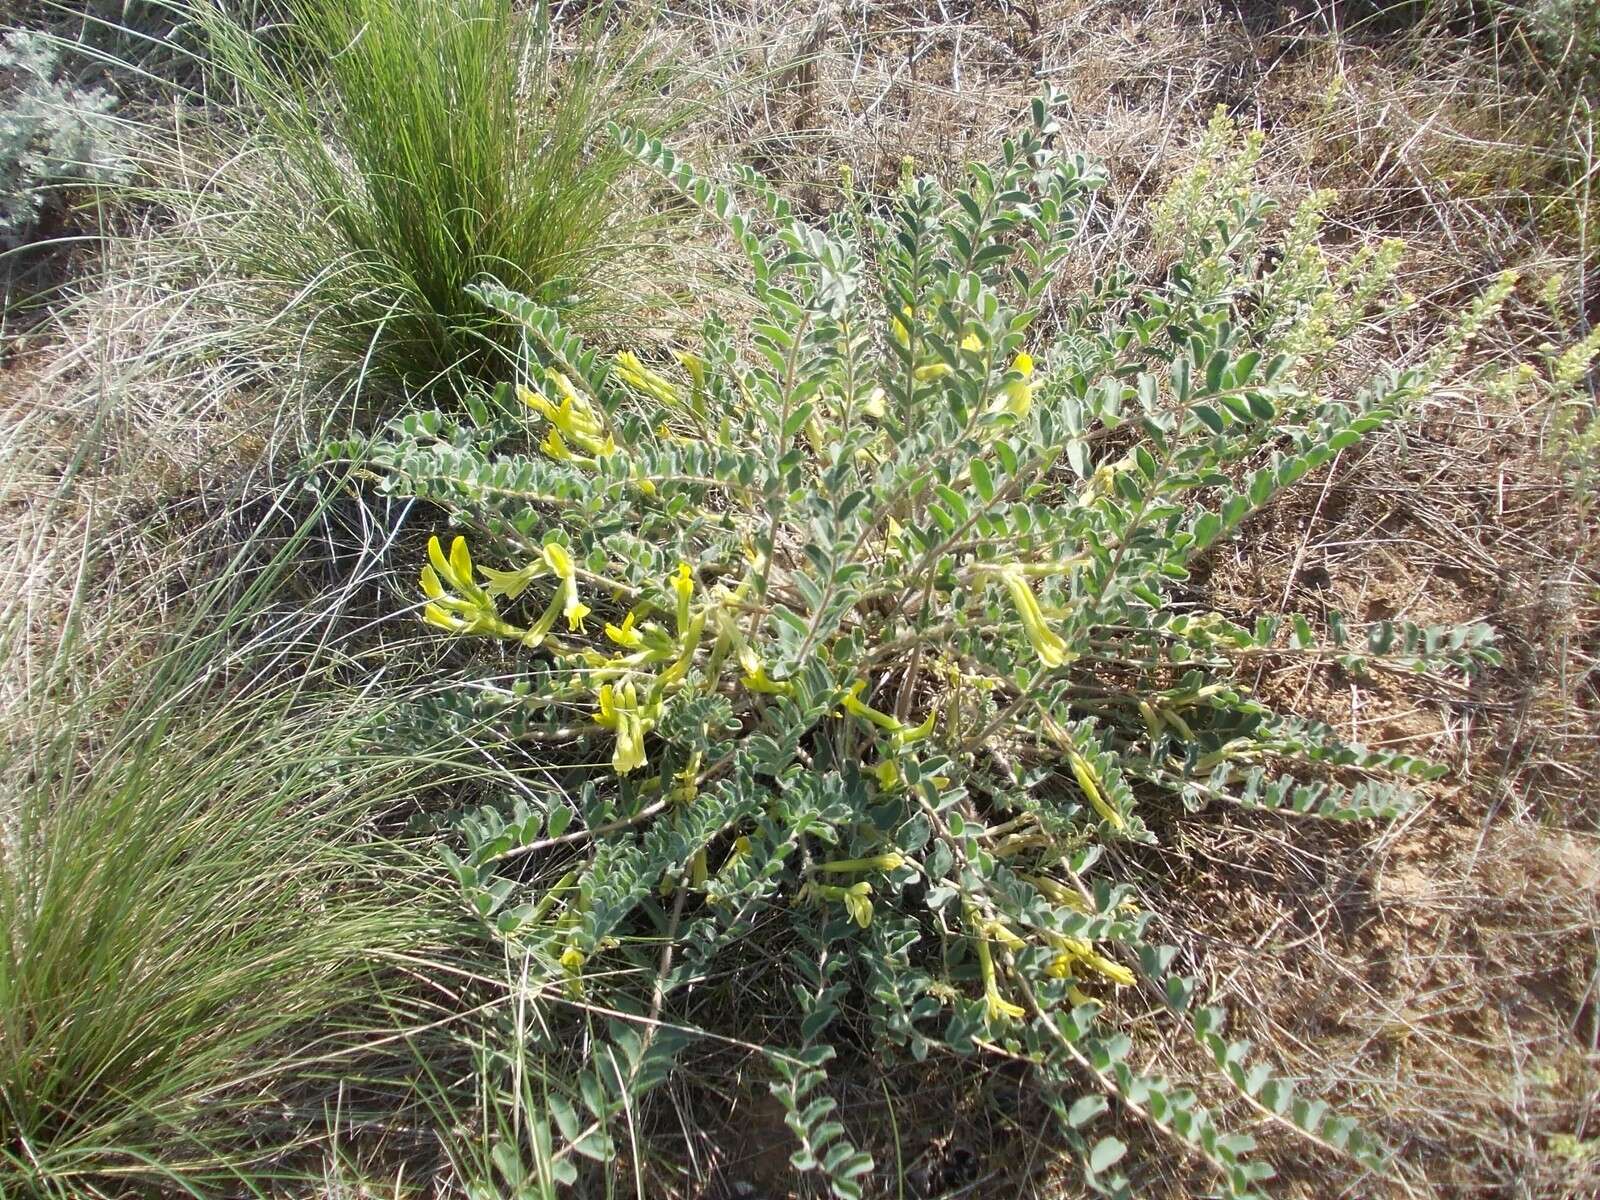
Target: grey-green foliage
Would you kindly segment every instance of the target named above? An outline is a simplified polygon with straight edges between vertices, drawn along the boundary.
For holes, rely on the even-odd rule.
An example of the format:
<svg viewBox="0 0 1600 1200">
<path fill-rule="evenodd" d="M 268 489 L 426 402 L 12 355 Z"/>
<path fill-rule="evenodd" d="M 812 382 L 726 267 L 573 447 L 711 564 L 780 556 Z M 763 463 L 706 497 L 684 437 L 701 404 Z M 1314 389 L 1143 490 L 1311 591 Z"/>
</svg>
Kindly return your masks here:
<svg viewBox="0 0 1600 1200">
<path fill-rule="evenodd" d="M 1081 1096 L 1085 1078 L 1210 1166 L 1227 1195 L 1250 1196 L 1272 1170 L 1184 1084 L 1139 1068 L 1121 1014 L 1155 1005 L 1191 1034 L 1241 1099 L 1373 1171 L 1381 1151 L 1229 1040 L 1174 948 L 1153 940 L 1121 847 L 1159 840 L 1189 809 L 1219 803 L 1345 819 L 1393 815 L 1438 768 L 1414 757 L 1346 744 L 1329 727 L 1276 712 L 1250 690 L 1260 656 L 1315 654 L 1354 671 L 1463 671 L 1494 657 L 1484 630 L 1310 622 L 1210 611 L 1194 576 L 1218 541 L 1424 393 L 1510 285 L 1503 280 L 1420 365 L 1380 369 L 1357 395 L 1332 399 L 1316 386 L 1343 335 L 1327 313 L 1372 307 L 1365 279 L 1329 269 L 1308 237 L 1283 255 L 1263 240 L 1265 203 L 1231 193 L 1222 201 L 1193 188 L 1180 203 L 1206 208 L 1166 282 L 1146 288 L 1115 272 L 1075 296 L 1052 296 L 1103 179 L 1094 163 L 1058 148 L 1052 96 L 957 192 L 917 179 L 881 208 L 854 194 L 826 224 L 808 223 L 750 172 L 707 178 L 653 138 L 618 128 L 617 140 L 687 199 L 724 223 L 748 260 L 747 324 L 712 315 L 676 365 L 602 358 L 570 333 L 556 311 L 488 282 L 474 292 L 527 330 L 529 364 L 521 399 L 507 386 L 454 415 L 420 412 L 324 452 L 395 491 L 435 501 L 466 534 L 432 546 L 422 577 L 426 621 L 460 636 L 495 638 L 503 653 L 453 719 L 544 748 L 549 791 L 470 816 L 449 864 L 475 914 L 569 988 L 624 1005 L 630 979 L 655 979 L 664 998 L 761 935 L 806 947 L 788 1014 L 797 1051 L 777 1061 L 775 1087 L 800 1145 L 793 1162 L 851 1197 L 868 1168 L 823 1091 L 829 1042 L 849 995 L 878 1054 L 1003 1051 L 1031 1062 L 1097 1192 L 1131 1195 L 1122 1143 L 1089 1129 L 1105 1105 Z"/>
<path fill-rule="evenodd" d="M 1600 80 L 1600 7 L 1588 0 L 1500 0 L 1493 7 L 1526 29 L 1539 60 L 1561 81 L 1580 86 L 1591 86 Z"/>
<path fill-rule="evenodd" d="M 105 90 L 77 87 L 59 78 L 60 51 L 46 35 L 26 30 L 12 30 L 0 46 L 0 249 L 24 241 L 49 206 L 60 202 L 66 188 L 111 183 L 126 179 L 131 167 L 113 115 L 117 100 Z"/>
</svg>

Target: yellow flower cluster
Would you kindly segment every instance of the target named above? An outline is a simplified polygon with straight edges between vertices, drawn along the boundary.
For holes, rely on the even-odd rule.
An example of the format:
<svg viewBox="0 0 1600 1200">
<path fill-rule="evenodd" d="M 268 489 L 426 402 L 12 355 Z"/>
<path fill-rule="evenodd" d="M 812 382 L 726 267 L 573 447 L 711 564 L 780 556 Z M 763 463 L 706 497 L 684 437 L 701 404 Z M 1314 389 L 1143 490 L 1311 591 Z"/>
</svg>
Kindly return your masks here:
<svg viewBox="0 0 1600 1200">
<path fill-rule="evenodd" d="M 475 566 L 463 537 L 455 538 L 448 557 L 436 537 L 429 544 L 429 563 L 421 571 L 425 621 L 455 634 L 499 637 L 544 650 L 576 669 L 571 687 L 594 698 L 596 724 L 616 734 L 612 766 L 622 776 L 648 763 L 645 736 L 659 721 L 664 700 L 681 686 L 711 636 L 705 659 L 708 688 L 717 686 L 721 664 L 730 659 L 738 664 L 746 689 L 769 694 L 786 694 L 791 684 L 772 679 L 761 656 L 749 642 L 737 619 L 749 581 L 732 591 L 720 586 L 713 588 L 703 604 L 695 606 L 697 583 L 691 566 L 684 561 L 664 583 L 673 607 L 673 631 L 649 619 L 648 605 L 628 612 L 619 623 L 606 622 L 601 633 L 614 649 L 610 654 L 591 645 L 572 645 L 551 636 L 558 619 L 565 618 L 567 633 L 586 633 L 585 620 L 593 610 L 580 598 L 578 566 L 570 550 L 558 541 L 546 542 L 535 559 L 514 571 Z M 500 614 L 496 598 L 516 599 L 543 577 L 552 579 L 555 585 L 540 618 L 526 628 L 513 623 Z M 581 417 L 584 409 L 572 405 L 564 415 Z"/>
<path fill-rule="evenodd" d="M 1000 990 L 999 974 L 991 944 L 1011 953 L 1025 949 L 1028 942 L 1003 920 L 984 919 L 972 903 L 965 906 L 966 919 L 978 959 L 984 989 L 987 1014 L 993 1021 L 1021 1019 L 1027 1015 L 1022 1007 L 1006 999 Z M 1121 987 L 1136 982 L 1133 972 L 1097 951 L 1088 940 L 1047 930 L 1032 930 L 1045 945 L 1057 951 L 1047 970 L 1055 978 L 1081 978 L 1085 968 Z M 1043 877 L 1023 876 L 1047 898 L 1079 911 L 1088 911 L 1080 896 L 1054 881 Z M 1070 994 L 1075 1003 L 1082 1003 L 1090 998 L 1074 986 Z"/>
<path fill-rule="evenodd" d="M 616 445 L 599 414 L 588 399 L 579 394 L 565 374 L 552 370 L 547 372 L 547 378 L 561 399 L 555 404 L 542 392 L 520 387 L 517 394 L 526 405 L 547 420 L 550 426 L 541 447 L 550 457 L 559 461 L 572 461 L 577 457 L 571 447 L 575 446 L 585 455 L 592 457 L 607 457 L 615 453 Z"/>
</svg>

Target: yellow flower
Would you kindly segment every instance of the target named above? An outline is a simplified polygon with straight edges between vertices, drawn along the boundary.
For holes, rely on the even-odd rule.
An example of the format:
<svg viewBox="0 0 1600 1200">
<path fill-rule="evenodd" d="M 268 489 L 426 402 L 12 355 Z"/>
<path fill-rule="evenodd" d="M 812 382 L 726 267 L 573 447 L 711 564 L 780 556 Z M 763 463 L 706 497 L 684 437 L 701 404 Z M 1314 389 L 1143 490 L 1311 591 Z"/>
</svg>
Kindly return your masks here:
<svg viewBox="0 0 1600 1200">
<path fill-rule="evenodd" d="M 894 871 L 904 864 L 905 858 L 896 851 L 883 854 L 867 858 L 829 861 L 819 864 L 817 870 L 833 873 L 853 873 L 871 871 Z"/>
<path fill-rule="evenodd" d="M 690 376 L 692 387 L 691 407 L 699 416 L 705 416 L 706 412 L 707 385 L 706 362 L 701 356 L 674 348 L 672 353 L 674 357 Z"/>
<path fill-rule="evenodd" d="M 1026 944 L 1022 938 L 1001 921 L 991 921 L 984 924 L 983 931 L 986 936 L 994 940 L 1006 948 L 1013 951 L 1023 949 Z"/>
<path fill-rule="evenodd" d="M 677 387 L 654 370 L 643 365 L 634 353 L 624 350 L 614 357 L 614 373 L 627 386 L 635 391 L 653 398 L 664 404 L 675 407 L 682 405 L 682 397 Z"/>
<path fill-rule="evenodd" d="M 618 723 L 614 702 L 614 687 L 610 684 L 602 684 L 598 690 L 597 695 L 598 710 L 595 719 L 597 723 L 605 727 L 615 729 Z"/>
<path fill-rule="evenodd" d="M 893 742 L 896 747 L 904 747 L 925 739 L 932 734 L 935 724 L 938 709 L 930 709 L 928 716 L 916 727 L 907 726 L 902 723 L 900 728 L 893 735 Z"/>
<path fill-rule="evenodd" d="M 676 595 L 676 610 L 677 630 L 680 636 L 686 632 L 690 624 L 689 607 L 694 588 L 694 579 L 688 562 L 680 562 L 675 576 L 670 579 L 669 583 Z"/>
<path fill-rule="evenodd" d="M 1046 668 L 1056 669 L 1077 656 L 1071 652 L 1062 638 L 1048 627 L 1042 612 L 1021 568 L 1014 564 L 999 571 L 1001 580 L 1009 592 L 1031 646 Z"/>
<path fill-rule="evenodd" d="M 1006 1000 L 1000 993 L 997 976 L 989 944 L 989 927 L 995 923 L 980 922 L 975 908 L 969 904 L 966 908 L 967 922 L 974 930 L 974 942 L 984 986 L 986 1010 L 990 1020 L 1023 1019 L 1027 1012 L 1019 1006 Z"/>
<path fill-rule="evenodd" d="M 675 684 L 687 675 L 700 644 L 708 618 L 707 612 L 703 610 L 692 616 L 688 628 L 681 633 L 678 643 L 677 658 L 660 674 L 659 681 L 661 685 Z"/>
<path fill-rule="evenodd" d="M 866 680 L 856 680 L 841 701 L 841 706 L 849 713 L 867 720 L 881 728 L 894 732 L 904 728 L 903 723 L 892 715 L 873 708 L 860 700 L 860 696 L 868 684 Z"/>
<path fill-rule="evenodd" d="M 1125 823 L 1121 815 L 1103 799 L 1092 765 L 1078 752 L 1069 746 L 1066 748 L 1069 764 L 1081 790 L 1099 815 L 1119 831 L 1125 829 Z"/>
<path fill-rule="evenodd" d="M 846 908 L 853 920 L 862 928 L 867 928 L 872 921 L 873 909 L 870 898 L 871 888 L 870 884 L 861 881 L 846 890 L 842 898 Z"/>
<path fill-rule="evenodd" d="M 486 592 L 491 596 L 501 596 L 511 599 L 517 598 L 533 580 L 544 573 L 544 564 L 536 561 L 514 571 L 502 571 L 479 565 L 477 569 L 487 582 Z"/>
<path fill-rule="evenodd" d="M 454 539 L 449 556 L 445 555 L 438 537 L 430 537 L 428 548 L 429 561 L 420 572 L 420 586 L 430 602 L 423 607 L 423 618 L 426 623 L 453 633 L 464 634 L 491 634 L 499 636 L 518 636 L 520 631 L 502 621 L 491 597 L 473 578 L 473 566 L 465 539 L 459 536 Z"/>
<path fill-rule="evenodd" d="M 581 972 L 587 957 L 575 946 L 569 945 L 560 957 L 559 962 L 566 976 L 566 987 L 569 993 L 575 996 L 582 994 L 583 988 Z"/>
<path fill-rule="evenodd" d="M 1077 974 L 1076 967 L 1080 963 L 1108 979 L 1118 986 L 1129 986 L 1135 982 L 1135 976 L 1128 968 L 1100 954 L 1086 940 L 1058 935 L 1049 940 L 1060 946 L 1062 952 L 1053 959 L 1047 972 L 1057 978 Z"/>
<path fill-rule="evenodd" d="M 560 405 L 553 404 L 543 393 L 519 386 L 516 393 L 522 401 L 550 423 L 554 431 L 589 454 L 605 456 L 615 452 L 615 445 L 590 403 L 575 390 L 567 377 L 553 370 L 546 373 L 561 397 Z M 542 448 L 553 457 L 559 458 L 565 442 L 548 443 Z"/>
<path fill-rule="evenodd" d="M 558 429 L 553 424 L 547 431 L 546 436 L 540 447 L 549 457 L 557 461 L 571 461 L 574 457 L 571 451 L 567 446 Z"/>
<path fill-rule="evenodd" d="M 647 763 L 643 742 L 645 731 L 638 705 L 636 689 L 631 681 L 622 688 L 620 696 L 614 691 L 609 698 L 609 705 L 602 699 L 602 711 L 609 706 L 616 723 L 616 744 L 612 761 L 613 770 L 619 775 L 625 775 Z"/>
<path fill-rule="evenodd" d="M 592 610 L 578 600 L 575 565 L 568 551 L 557 542 L 549 542 L 543 548 L 544 561 L 560 579 L 560 594 L 562 602 L 562 613 L 566 617 L 570 631 L 583 631 L 582 621 Z"/>
<path fill-rule="evenodd" d="M 473 565 L 465 538 L 461 536 L 454 537 L 448 559 L 444 554 L 438 536 L 430 536 L 427 551 L 435 581 L 431 589 L 424 576 L 424 586 L 431 596 L 442 593 L 441 580 L 449 585 L 464 598 L 475 599 L 481 594 L 473 578 Z"/>
<path fill-rule="evenodd" d="M 731 848 L 719 869 L 719 874 L 728 871 L 736 866 L 750 852 L 751 844 L 749 836 L 741 835 L 735 838 Z"/>
<path fill-rule="evenodd" d="M 996 987 L 987 988 L 985 996 L 987 1015 L 992 1020 L 1020 1020 L 1026 1018 L 1026 1010 L 1020 1006 L 1007 1000 L 999 993 Z"/>
<path fill-rule="evenodd" d="M 1013 361 L 1010 374 L 1015 374 L 1019 378 L 1011 379 L 1001 385 L 1001 395 L 1003 399 L 1003 411 L 1019 418 L 1026 417 L 1031 407 L 1032 391 L 1030 382 L 1034 365 L 1030 355 L 1023 351 L 1017 355 Z"/>
<path fill-rule="evenodd" d="M 673 791 L 674 799 L 681 803 L 690 803 L 698 794 L 698 787 L 702 762 L 702 753 L 695 750 L 684 769 L 676 775 L 677 785 Z"/>
<path fill-rule="evenodd" d="M 638 649 L 642 644 L 642 636 L 634 627 L 636 614 L 629 612 L 620 627 L 607 622 L 603 631 L 606 637 L 616 644 L 628 649 Z"/>
<path fill-rule="evenodd" d="M 807 884 L 801 894 L 801 900 L 833 900 L 843 904 L 851 918 L 862 928 L 869 927 L 872 918 L 871 885 L 864 880 L 848 887 L 816 883 Z"/>
<path fill-rule="evenodd" d="M 765 694 L 786 696 L 792 694 L 792 684 L 787 681 L 775 681 L 767 675 L 765 664 L 757 661 L 753 669 L 748 669 L 741 680 L 742 685 L 749 690 Z"/>
</svg>

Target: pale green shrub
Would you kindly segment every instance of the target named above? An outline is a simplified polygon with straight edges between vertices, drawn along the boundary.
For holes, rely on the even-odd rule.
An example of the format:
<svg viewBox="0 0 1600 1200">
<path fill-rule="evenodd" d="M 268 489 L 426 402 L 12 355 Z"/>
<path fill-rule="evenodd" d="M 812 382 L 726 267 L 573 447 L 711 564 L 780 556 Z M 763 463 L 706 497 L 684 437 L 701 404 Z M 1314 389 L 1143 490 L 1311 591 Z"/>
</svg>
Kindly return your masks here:
<svg viewBox="0 0 1600 1200">
<path fill-rule="evenodd" d="M 852 1145 L 822 1085 L 846 998 L 867 1013 L 850 1034 L 880 1055 L 946 1053 L 1026 1059 L 1098 1193 L 1131 1195 L 1121 1142 L 1090 1127 L 1116 1101 L 1209 1164 L 1226 1195 L 1252 1195 L 1272 1170 L 1183 1084 L 1136 1067 L 1123 1015 L 1155 1006 L 1194 1036 L 1243 1104 L 1378 1172 L 1383 1151 L 1224 1035 L 1224 1014 L 1199 1003 L 1190 965 L 1157 939 L 1117 850 L 1159 840 L 1192 810 L 1219 805 L 1353 821 L 1393 816 L 1440 767 L 1406 755 L 1347 744 L 1329 727 L 1274 711 L 1251 693 L 1252 665 L 1267 653 L 1323 654 L 1352 670 L 1463 671 L 1493 656 L 1483 627 L 1436 629 L 1211 612 L 1189 581 L 1218 540 L 1426 392 L 1511 286 L 1502 279 L 1418 365 L 1378 369 L 1359 394 L 1334 400 L 1315 387 L 1357 317 L 1384 310 L 1394 251 L 1344 270 L 1318 248 L 1314 204 L 1297 218 L 1285 247 L 1263 245 L 1265 205 L 1248 185 L 1253 147 L 1230 149 L 1214 178 L 1180 184 L 1162 217 L 1181 254 L 1164 286 L 1139 290 L 1120 272 L 1055 303 L 1059 326 L 1042 328 L 1041 308 L 1103 179 L 1093 162 L 1058 149 L 1050 96 L 990 168 L 976 167 L 960 192 L 915 180 L 883 215 L 852 201 L 825 227 L 803 221 L 753 173 L 722 182 L 699 175 L 656 140 L 619 128 L 618 142 L 729 230 L 748 258 L 747 327 L 713 316 L 673 363 L 599 358 L 547 307 L 490 283 L 474 293 L 528 331 L 529 374 L 461 414 L 416 413 L 324 455 L 444 508 L 462 534 L 433 542 L 420 580 L 427 623 L 498 650 L 456 695 L 416 719 L 539 749 L 532 791 L 468 815 L 448 859 L 467 903 L 492 934 L 543 965 L 549 984 L 651 1016 L 728 955 L 764 938 L 784 980 L 763 994 L 792 1013 L 795 1044 L 771 1057 L 801 1171 L 821 1171 L 837 1197 L 857 1197 L 872 1160 Z M 593 1042 L 574 1097 L 550 1099 L 563 1175 L 574 1175 L 570 1152 L 608 1161 L 612 1134 L 673 1048 L 660 1026 L 617 1021 Z"/>
<path fill-rule="evenodd" d="M 61 54 L 55 44 L 43 35 L 24 30 L 9 32 L 0 48 L 0 249 L 26 240 L 48 208 L 62 206 L 70 189 L 123 181 L 131 171 L 113 115 L 117 100 L 104 90 L 73 87 L 57 78 Z"/>
</svg>

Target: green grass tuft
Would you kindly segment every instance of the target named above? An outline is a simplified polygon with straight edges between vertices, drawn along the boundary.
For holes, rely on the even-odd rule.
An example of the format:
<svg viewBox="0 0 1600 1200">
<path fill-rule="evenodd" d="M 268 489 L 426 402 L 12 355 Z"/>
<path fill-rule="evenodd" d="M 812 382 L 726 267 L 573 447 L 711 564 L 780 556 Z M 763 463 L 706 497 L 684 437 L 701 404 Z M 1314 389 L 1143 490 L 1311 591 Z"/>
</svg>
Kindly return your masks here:
<svg viewBox="0 0 1600 1200">
<path fill-rule="evenodd" d="M 268 303 L 290 301 L 299 318 L 280 322 L 288 338 L 322 348 L 336 366 L 376 381 L 425 389 L 453 373 L 477 375 L 514 342 L 464 288 L 484 274 L 571 311 L 606 305 L 609 320 L 629 282 L 623 262 L 645 242 L 650 221 L 632 213 L 620 181 L 628 161 L 605 135 L 604 122 L 618 117 L 655 128 L 663 119 L 658 74 L 634 30 L 610 27 L 607 7 L 575 29 L 575 46 L 562 46 L 540 5 L 528 13 L 502 0 L 287 0 L 285 23 L 256 30 L 212 13 L 208 18 L 217 64 L 262 116 L 251 147 L 262 193 L 234 198 L 246 212 L 230 225 L 245 273 L 273 285 Z"/>
<path fill-rule="evenodd" d="M 109 647 L 91 643 L 72 616 L 24 692 L 6 704 L 0 740 L 0 1196 L 124 1196 L 130 1189 L 235 1190 L 292 1168 L 293 1153 L 314 1134 L 343 1079 L 368 1076 L 392 1057 L 410 1053 L 396 1029 L 423 1002 L 412 971 L 457 941 L 452 912 L 418 850 L 385 834 L 437 772 L 428 758 L 374 753 L 365 736 L 381 704 L 343 693 L 312 651 L 311 616 L 272 625 L 270 607 L 304 542 L 296 537 L 261 570 L 248 546 L 202 592 L 190 596 L 162 642 L 130 637 L 130 629 L 152 621 L 125 599 L 115 602 L 127 621 L 107 621 Z M 8 612 L 0 647 L 9 656 L 23 645 L 18 612 Z"/>
</svg>

